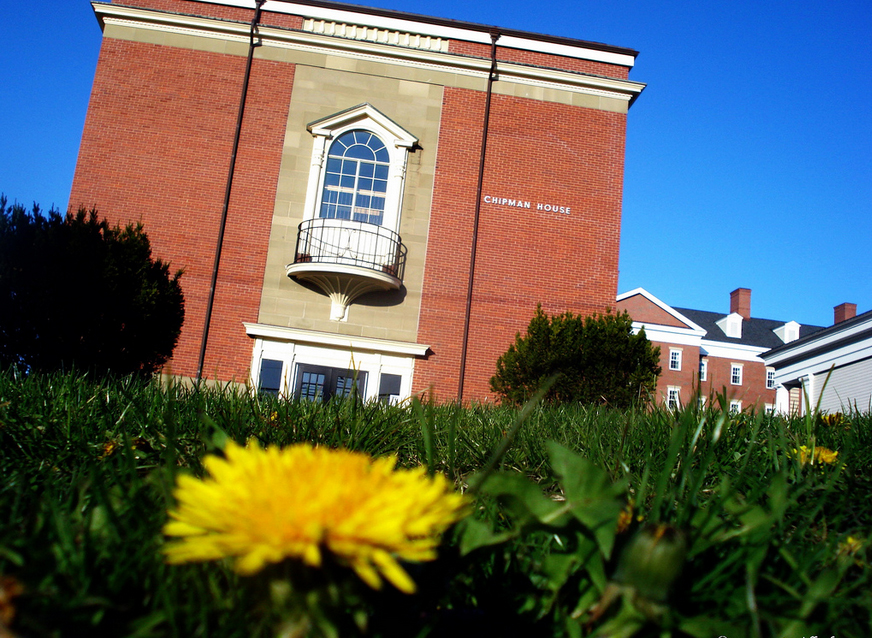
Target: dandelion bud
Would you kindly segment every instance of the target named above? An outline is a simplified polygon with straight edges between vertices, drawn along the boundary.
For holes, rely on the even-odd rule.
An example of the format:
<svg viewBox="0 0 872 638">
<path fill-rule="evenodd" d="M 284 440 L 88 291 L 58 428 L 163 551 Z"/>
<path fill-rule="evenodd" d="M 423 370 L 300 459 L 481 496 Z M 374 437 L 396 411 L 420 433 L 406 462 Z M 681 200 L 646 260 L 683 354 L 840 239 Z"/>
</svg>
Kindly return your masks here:
<svg viewBox="0 0 872 638">
<path fill-rule="evenodd" d="M 640 529 L 624 548 L 620 556 L 614 580 L 620 584 L 634 588 L 638 595 L 652 601 L 663 602 L 667 599 L 670 589 L 682 570 L 687 552 L 687 544 L 684 532 L 674 527 L 663 524 L 649 524 Z"/>
</svg>

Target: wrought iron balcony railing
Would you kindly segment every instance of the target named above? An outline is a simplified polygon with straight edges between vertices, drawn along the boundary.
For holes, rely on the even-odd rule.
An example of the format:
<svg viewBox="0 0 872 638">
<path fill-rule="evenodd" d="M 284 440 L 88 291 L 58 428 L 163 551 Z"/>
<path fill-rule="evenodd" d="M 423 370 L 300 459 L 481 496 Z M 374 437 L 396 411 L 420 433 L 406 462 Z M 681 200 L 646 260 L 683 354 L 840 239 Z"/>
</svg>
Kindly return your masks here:
<svg viewBox="0 0 872 638">
<path fill-rule="evenodd" d="M 359 267 L 383 273 L 402 281 L 404 273 L 407 251 L 398 234 L 384 227 L 352 220 L 318 218 L 304 221 L 299 225 L 294 264 L 317 263 Z"/>
</svg>

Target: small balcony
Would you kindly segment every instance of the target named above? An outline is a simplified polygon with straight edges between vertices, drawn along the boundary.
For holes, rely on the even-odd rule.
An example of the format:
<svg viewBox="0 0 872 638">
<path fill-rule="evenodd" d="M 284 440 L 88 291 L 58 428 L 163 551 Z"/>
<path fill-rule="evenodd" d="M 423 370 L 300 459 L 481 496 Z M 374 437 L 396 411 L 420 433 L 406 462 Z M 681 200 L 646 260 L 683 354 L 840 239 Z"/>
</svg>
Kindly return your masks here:
<svg viewBox="0 0 872 638">
<path fill-rule="evenodd" d="M 347 307 L 359 296 L 372 291 L 398 289 L 402 286 L 407 250 L 398 234 L 381 226 L 350 220 L 317 218 L 302 222 L 299 226 L 294 261 L 286 267 L 287 275 L 297 280 L 308 281 L 318 286 L 330 297 L 332 304 L 331 319 L 335 321 L 346 321 Z"/>
</svg>

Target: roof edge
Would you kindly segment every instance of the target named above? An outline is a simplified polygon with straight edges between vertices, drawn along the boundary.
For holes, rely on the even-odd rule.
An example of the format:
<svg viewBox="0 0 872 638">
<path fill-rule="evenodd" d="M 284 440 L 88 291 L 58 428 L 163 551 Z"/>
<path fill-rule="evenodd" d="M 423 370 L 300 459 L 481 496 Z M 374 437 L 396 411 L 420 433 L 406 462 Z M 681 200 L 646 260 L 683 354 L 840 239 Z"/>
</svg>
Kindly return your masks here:
<svg viewBox="0 0 872 638">
<path fill-rule="evenodd" d="M 480 38 L 469 38 L 473 41 L 480 41 L 490 44 L 490 35 L 497 34 L 504 38 L 516 38 L 520 40 L 580 49 L 584 49 L 626 58 L 625 62 L 606 62 L 619 66 L 632 67 L 639 52 L 633 49 L 567 37 L 551 35 L 427 15 L 326 0 L 267 0 L 262 10 L 280 13 L 299 13 L 292 7 L 299 6 L 311 7 L 324 10 L 363 14 L 394 20 L 427 24 L 443 28 L 460 30 L 479 34 Z M 193 0 L 198 2 L 255 9 L 255 0 Z M 521 48 L 508 44 L 501 44 L 513 48 Z"/>
<path fill-rule="evenodd" d="M 665 303 L 643 288 L 639 287 L 630 291 L 617 295 L 616 302 L 622 301 L 636 295 L 641 295 L 665 312 L 666 312 L 677 320 L 686 325 L 691 331 L 705 335 L 707 331 L 674 308 Z"/>
</svg>

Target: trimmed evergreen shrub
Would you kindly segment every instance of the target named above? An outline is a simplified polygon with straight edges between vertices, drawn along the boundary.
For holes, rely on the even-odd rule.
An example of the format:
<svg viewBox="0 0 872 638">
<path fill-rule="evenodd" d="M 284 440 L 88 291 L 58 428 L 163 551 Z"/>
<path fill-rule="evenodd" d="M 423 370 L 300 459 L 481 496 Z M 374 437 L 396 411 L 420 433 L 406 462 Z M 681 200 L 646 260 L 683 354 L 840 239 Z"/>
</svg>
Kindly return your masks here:
<svg viewBox="0 0 872 638">
<path fill-rule="evenodd" d="M 569 313 L 547 316 L 540 304 L 523 337 L 518 333 L 514 344 L 497 360 L 497 371 L 490 381 L 491 389 L 506 403 L 523 404 L 548 382 L 552 382 L 543 399 L 550 403 L 578 402 L 585 404 L 606 404 L 619 409 L 647 402 L 654 389 L 661 370 L 659 364 L 659 347 L 652 346 L 643 330 L 634 335 L 631 319 L 627 313 L 595 315 L 586 317 Z"/>
<path fill-rule="evenodd" d="M 111 227 L 94 209 L 64 216 L 54 210 L 44 215 L 35 204 L 31 213 L 19 204 L 7 206 L 5 198 L 0 197 L 0 366 L 16 365 L 25 370 L 45 371 L 78 369 L 103 373 L 150 375 L 159 369 L 173 353 L 184 318 L 184 300 L 180 284 L 181 270 L 171 276 L 168 265 L 152 257 L 150 242 L 141 224 Z"/>
</svg>

